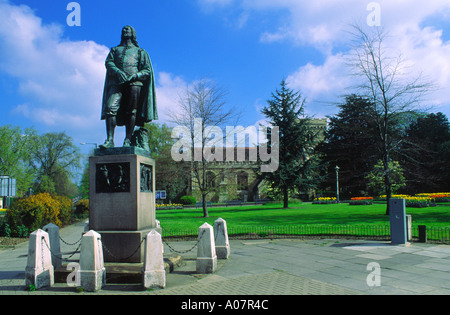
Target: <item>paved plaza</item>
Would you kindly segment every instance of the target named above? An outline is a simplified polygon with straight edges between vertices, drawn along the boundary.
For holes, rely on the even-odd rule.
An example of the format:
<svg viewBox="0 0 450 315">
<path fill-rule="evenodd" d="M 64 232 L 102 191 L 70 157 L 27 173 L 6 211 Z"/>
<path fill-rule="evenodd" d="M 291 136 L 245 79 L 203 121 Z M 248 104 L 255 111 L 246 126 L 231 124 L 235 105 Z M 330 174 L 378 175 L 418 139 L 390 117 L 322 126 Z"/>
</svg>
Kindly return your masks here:
<svg viewBox="0 0 450 315">
<path fill-rule="evenodd" d="M 24 285 L 25 269 L 27 261 L 28 242 L 23 243 L 12 249 L 0 249 L 0 294 L 28 294 L 32 295 L 49 294 L 97 294 L 188 295 L 245 295 L 249 296 L 268 295 L 409 295 L 450 294 L 450 245 L 423 244 L 413 243 L 407 246 L 394 246 L 387 242 L 324 239 L 310 240 L 290 240 L 231 240 L 231 257 L 227 260 L 219 260 L 217 270 L 214 274 L 200 275 L 195 273 L 196 249 L 182 255 L 184 259 L 184 265 L 177 268 L 167 276 L 166 288 L 162 290 L 143 291 L 138 285 L 108 284 L 98 293 L 77 293 L 76 289 L 64 283 L 56 283 L 54 287 L 32 292 L 26 291 Z M 61 229 L 61 238 L 70 244 L 76 243 L 80 239 L 84 224 L 80 223 Z M 169 255 L 171 248 L 181 252 L 192 248 L 196 242 L 170 242 L 170 248 L 165 244 L 165 253 Z M 67 259 L 75 250 L 77 246 L 60 243 L 63 258 Z M 78 253 L 69 258 L 76 262 Z"/>
</svg>

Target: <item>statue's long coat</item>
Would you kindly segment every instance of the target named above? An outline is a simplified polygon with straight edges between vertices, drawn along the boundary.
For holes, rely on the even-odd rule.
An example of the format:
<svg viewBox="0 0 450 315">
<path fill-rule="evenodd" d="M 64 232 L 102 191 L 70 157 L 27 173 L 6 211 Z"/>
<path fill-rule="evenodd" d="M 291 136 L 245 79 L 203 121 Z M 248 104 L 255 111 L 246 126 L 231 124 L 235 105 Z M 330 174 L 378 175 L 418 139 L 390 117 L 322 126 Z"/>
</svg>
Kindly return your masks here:
<svg viewBox="0 0 450 315">
<path fill-rule="evenodd" d="M 139 74 L 144 76 L 148 79 L 142 81 L 144 85 L 141 90 L 140 99 L 137 107 L 136 126 L 144 126 L 144 123 L 158 119 L 156 97 L 156 92 L 154 74 L 150 58 L 147 52 L 143 49 L 139 48 L 140 59 L 139 64 Z M 101 119 L 106 119 L 106 107 L 111 91 L 111 86 L 116 86 L 121 84 L 118 77 L 117 72 L 118 69 L 114 63 L 116 51 L 117 47 L 113 47 L 105 61 L 107 71 L 106 75 L 103 95 Z M 126 118 L 121 106 L 117 115 L 117 126 L 123 126 L 126 122 Z"/>
</svg>

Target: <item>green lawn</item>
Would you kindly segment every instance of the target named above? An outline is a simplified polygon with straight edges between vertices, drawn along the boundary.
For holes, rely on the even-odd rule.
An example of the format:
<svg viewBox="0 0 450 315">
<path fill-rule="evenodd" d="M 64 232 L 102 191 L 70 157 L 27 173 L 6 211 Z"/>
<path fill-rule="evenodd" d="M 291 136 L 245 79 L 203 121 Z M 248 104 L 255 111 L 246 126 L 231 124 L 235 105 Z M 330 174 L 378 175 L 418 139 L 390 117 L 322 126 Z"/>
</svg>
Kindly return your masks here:
<svg viewBox="0 0 450 315">
<path fill-rule="evenodd" d="M 172 230 L 177 229 L 191 229 L 195 230 L 206 221 L 213 226 L 215 220 L 220 217 L 226 220 L 228 226 L 275 226 L 298 225 L 317 225 L 321 224 L 332 225 L 350 225 L 389 224 L 389 217 L 385 215 L 386 206 L 382 204 L 376 204 L 369 206 L 351 206 L 346 204 L 315 205 L 308 203 L 294 204 L 288 209 L 283 209 L 281 204 L 268 204 L 264 206 L 249 206 L 237 207 L 209 208 L 209 218 L 203 218 L 201 208 L 174 210 L 158 210 L 156 215 L 163 228 Z M 442 226 L 450 226 L 450 205 L 425 208 L 407 208 L 407 214 L 411 214 L 413 219 L 413 225 Z"/>
</svg>

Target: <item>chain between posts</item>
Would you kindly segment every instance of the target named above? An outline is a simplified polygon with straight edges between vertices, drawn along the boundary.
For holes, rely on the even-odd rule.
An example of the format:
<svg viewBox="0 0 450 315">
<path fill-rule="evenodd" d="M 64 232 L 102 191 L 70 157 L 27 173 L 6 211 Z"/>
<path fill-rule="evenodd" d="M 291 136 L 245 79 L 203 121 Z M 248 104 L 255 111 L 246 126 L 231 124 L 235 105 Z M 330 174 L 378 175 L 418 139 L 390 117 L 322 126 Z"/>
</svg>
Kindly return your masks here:
<svg viewBox="0 0 450 315">
<path fill-rule="evenodd" d="M 63 243 L 69 246 L 73 246 L 79 244 L 75 251 L 71 253 L 70 257 L 65 258 L 59 257 L 54 253 L 52 251 L 50 247 L 45 238 L 42 238 L 41 242 L 45 243 L 50 252 L 53 257 L 56 257 L 62 261 L 67 261 L 75 255 L 79 250 L 81 246 L 82 236 L 79 240 L 73 243 L 69 243 L 60 237 L 59 238 Z M 202 233 L 198 238 L 195 244 L 189 249 L 181 251 L 177 250 L 170 244 L 162 238 L 162 240 L 168 247 L 170 251 L 176 253 L 180 254 L 184 254 L 193 251 L 198 245 L 202 239 L 206 231 L 204 229 Z M 136 254 L 141 247 L 143 242 L 145 241 L 146 237 L 143 237 L 137 248 L 136 248 L 132 254 L 125 258 L 120 258 L 115 255 L 107 248 L 103 242 L 101 242 L 103 248 L 109 255 L 115 259 L 122 260 L 127 260 Z M 165 229 L 163 229 L 165 233 L 171 234 Z M 43 255 L 43 247 L 41 243 L 42 251 L 42 257 Z M 43 256 L 42 259 L 43 261 Z"/>
<path fill-rule="evenodd" d="M 163 239 L 162 240 L 168 247 L 170 251 L 180 254 L 184 254 L 190 252 L 196 248 L 200 242 L 204 235 L 206 231 L 204 229 L 202 233 L 200 236 L 199 236 L 197 241 L 193 247 L 187 250 L 182 251 L 178 251 L 173 248 L 168 242 Z M 166 232 L 168 231 L 164 229 L 165 233 Z"/>
<path fill-rule="evenodd" d="M 79 244 L 74 252 L 72 252 L 70 256 L 64 259 L 60 258 L 63 261 L 67 261 L 71 258 L 78 252 L 79 252 L 81 246 L 81 242 L 83 238 L 83 234 L 80 239 L 74 243 L 69 243 L 63 239 L 59 236 L 59 239 L 65 244 L 69 246 L 73 246 Z M 53 252 L 52 255 L 54 255 Z"/>
<path fill-rule="evenodd" d="M 65 244 L 69 246 L 73 246 L 81 242 L 83 237 L 83 234 L 80 239 L 74 243 L 69 243 L 67 242 L 59 236 L 59 239 Z"/>
<path fill-rule="evenodd" d="M 115 255 L 105 246 L 103 242 L 100 243 L 102 243 L 102 247 L 108 254 L 109 255 L 115 259 L 123 261 L 127 260 L 134 256 L 138 251 L 141 247 L 142 243 L 145 241 L 146 237 L 143 237 L 141 241 L 135 251 L 129 256 L 125 258 L 120 258 Z"/>
<path fill-rule="evenodd" d="M 78 241 L 76 243 L 70 244 L 66 243 L 65 241 L 60 238 L 61 241 L 70 246 L 76 245 L 76 244 L 80 243 L 74 252 L 69 253 L 70 255 L 69 257 L 62 259 L 64 258 L 60 257 L 54 253 L 51 249 L 49 245 L 44 237 L 42 237 L 41 242 L 42 242 L 43 239 L 46 246 L 49 250 L 52 256 L 58 258 L 56 259 L 60 259 L 62 261 L 69 261 L 69 259 L 73 257 L 76 253 L 78 253 L 81 246 L 81 242 L 82 238 Z M 42 250 L 42 261 L 43 259 L 43 247 L 41 243 Z"/>
</svg>

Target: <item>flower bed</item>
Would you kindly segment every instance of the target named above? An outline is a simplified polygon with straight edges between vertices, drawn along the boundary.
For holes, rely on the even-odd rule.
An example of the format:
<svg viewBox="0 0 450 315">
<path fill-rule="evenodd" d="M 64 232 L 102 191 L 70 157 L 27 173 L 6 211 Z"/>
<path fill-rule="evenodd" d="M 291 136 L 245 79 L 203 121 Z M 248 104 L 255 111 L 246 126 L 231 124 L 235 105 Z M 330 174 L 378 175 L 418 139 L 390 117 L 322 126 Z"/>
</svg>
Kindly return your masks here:
<svg viewBox="0 0 450 315">
<path fill-rule="evenodd" d="M 183 209 L 183 205 L 181 204 L 156 204 L 156 210 L 166 210 L 179 209 Z"/>
<path fill-rule="evenodd" d="M 422 197 L 428 197 L 432 199 L 437 203 L 450 202 L 450 193 L 420 193 L 422 194 L 418 194 L 415 196 Z"/>
<path fill-rule="evenodd" d="M 432 207 L 436 206 L 436 200 L 430 196 L 434 194 L 419 194 L 415 196 L 405 195 L 392 195 L 392 198 L 403 199 L 405 199 L 406 205 L 406 207 L 419 208 Z M 379 197 L 385 200 L 386 200 L 386 195 L 382 195 L 384 196 Z"/>
<path fill-rule="evenodd" d="M 315 199 L 314 198 L 313 204 L 333 204 L 337 203 L 337 198 L 335 197 L 320 197 Z"/>
<path fill-rule="evenodd" d="M 432 198 L 426 197 L 419 197 L 413 196 L 415 197 L 409 197 L 405 198 L 406 202 L 406 207 L 421 208 L 429 207 L 433 207 L 437 205 L 436 204 Z"/>
<path fill-rule="evenodd" d="M 372 205 L 373 203 L 373 197 L 353 197 L 350 202 L 349 205 Z"/>
</svg>

